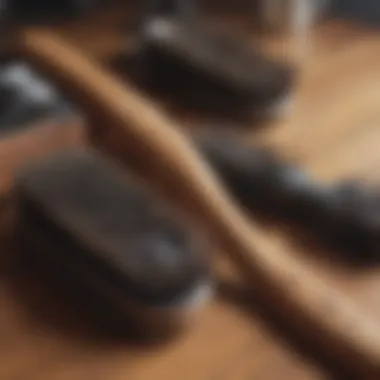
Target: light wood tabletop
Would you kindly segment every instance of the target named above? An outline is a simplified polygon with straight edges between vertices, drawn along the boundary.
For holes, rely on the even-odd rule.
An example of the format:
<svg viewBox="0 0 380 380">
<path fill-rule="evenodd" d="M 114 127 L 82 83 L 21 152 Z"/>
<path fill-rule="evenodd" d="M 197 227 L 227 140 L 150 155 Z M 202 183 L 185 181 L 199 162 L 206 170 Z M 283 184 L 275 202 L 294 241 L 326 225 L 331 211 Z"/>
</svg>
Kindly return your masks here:
<svg viewBox="0 0 380 380">
<path fill-rule="evenodd" d="M 250 299 L 239 282 L 233 278 L 224 285 L 213 303 L 205 310 L 197 324 L 183 335 L 165 346 L 147 348 L 135 347 L 127 342 L 114 341 L 94 332 L 89 322 L 60 300 L 45 282 L 13 269 L 7 259 L 13 255 L 4 242 L 0 295 L 0 380 L 75 380 L 94 379 L 111 380 L 132 379 L 231 380 L 272 379 L 311 380 L 331 378 L 332 374 L 323 360 L 290 337 L 281 326 L 281 316 L 271 323 L 260 302 Z M 378 183 L 377 170 L 380 165 L 380 34 L 344 23 L 328 22 L 318 27 L 312 37 L 312 46 L 301 66 L 301 78 L 296 90 L 293 113 L 285 120 L 273 122 L 265 128 L 249 130 L 253 142 L 270 143 L 275 149 L 295 159 L 325 182 L 353 176 L 373 184 Z M 354 298 L 360 308 L 376 316 L 380 322 L 380 269 L 364 270 L 344 267 L 329 259 L 328 252 L 316 248 L 301 246 L 279 230 L 266 228 L 263 232 L 280 246 L 284 255 L 296 255 L 302 264 L 311 269 L 327 283 Z M 87 144 L 83 121 L 75 120 L 57 124 L 46 123 L 24 133 L 2 138 L 0 142 L 0 184 L 3 195 L 7 191 L 17 168 L 32 158 L 68 146 Z M 119 11 L 95 17 L 87 23 L 73 24 L 59 30 L 63 35 L 95 58 L 105 61 L 122 50 L 125 40 L 123 18 Z M 3 206 L 1 217 L 3 236 L 9 233 L 9 220 Z"/>
</svg>

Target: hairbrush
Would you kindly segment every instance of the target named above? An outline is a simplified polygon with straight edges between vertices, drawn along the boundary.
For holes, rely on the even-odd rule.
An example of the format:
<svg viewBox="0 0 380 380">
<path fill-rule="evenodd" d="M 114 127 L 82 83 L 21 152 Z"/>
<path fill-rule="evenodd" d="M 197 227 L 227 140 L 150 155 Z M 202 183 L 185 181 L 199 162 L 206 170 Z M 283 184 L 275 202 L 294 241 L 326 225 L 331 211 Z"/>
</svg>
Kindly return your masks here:
<svg viewBox="0 0 380 380">
<path fill-rule="evenodd" d="M 71 289 L 71 298 L 86 295 L 106 316 L 105 305 L 109 308 L 111 316 L 118 315 L 120 321 L 133 317 L 141 330 L 153 334 L 176 330 L 186 322 L 204 304 L 211 294 L 209 256 L 206 256 L 186 226 L 185 222 L 181 224 L 180 217 L 163 205 L 160 200 L 134 179 L 126 175 L 113 163 L 93 151 L 81 149 L 71 149 L 35 162 L 27 166 L 19 175 L 16 182 L 20 217 L 18 238 L 27 249 L 30 262 L 37 267 L 42 265 L 66 286 Z"/>
<path fill-rule="evenodd" d="M 340 247 L 350 251 L 355 254 L 355 258 L 362 261 L 377 259 L 377 251 L 380 241 L 380 220 L 374 216 L 380 211 L 379 195 L 372 191 L 365 189 L 359 182 L 349 181 L 333 184 L 322 184 L 310 176 L 306 171 L 274 154 L 269 148 L 248 146 L 242 141 L 228 134 L 218 134 L 202 133 L 195 138 L 199 148 L 216 171 L 224 184 L 239 203 L 251 212 L 262 211 L 275 217 L 279 217 L 287 221 L 292 220 L 311 232 L 323 241 L 336 243 Z"/>
<path fill-rule="evenodd" d="M 98 144 L 124 164 L 128 161 L 130 152 L 126 148 L 130 146 L 145 165 L 151 165 L 159 175 L 158 180 L 176 196 L 171 200 L 191 215 L 212 236 L 247 282 L 254 284 L 253 288 L 264 296 L 273 312 L 279 313 L 289 328 L 297 331 L 317 349 L 323 351 L 334 363 L 358 378 L 377 379 L 380 374 L 380 333 L 378 321 L 374 320 L 350 298 L 312 274 L 307 267 L 278 251 L 277 247 L 261 233 L 254 221 L 248 221 L 217 179 L 210 166 L 201 157 L 195 147 L 164 113 L 160 112 L 132 86 L 127 83 L 121 83 L 99 65 L 89 59 L 50 31 L 38 30 L 26 30 L 21 36 L 19 46 L 23 55 L 65 85 L 83 107 L 106 122 L 94 125 L 93 135 L 99 134 Z"/>
<path fill-rule="evenodd" d="M 177 7 L 158 9 L 154 12 L 148 12 L 143 19 L 140 35 L 140 46 L 138 52 L 138 61 L 142 79 L 150 88 L 175 96 L 177 101 L 183 101 L 186 105 L 209 111 L 215 111 L 221 114 L 241 117 L 282 115 L 286 111 L 295 78 L 295 69 L 288 64 L 270 58 L 260 51 L 258 47 L 252 48 L 236 36 L 227 34 L 215 28 L 208 27 L 200 19 L 199 12 L 193 12 L 191 6 L 179 6 L 183 3 L 177 0 Z M 167 3 L 158 1 L 162 6 Z"/>
<path fill-rule="evenodd" d="M 60 92 L 55 86 L 42 76 L 33 70 L 27 63 L 20 60 L 12 60 L 0 63 L 0 132 L 9 130 L 13 131 L 23 125 L 32 123 L 41 119 L 51 119 L 64 117 L 75 112 L 74 107 L 68 100 L 64 98 Z"/>
</svg>

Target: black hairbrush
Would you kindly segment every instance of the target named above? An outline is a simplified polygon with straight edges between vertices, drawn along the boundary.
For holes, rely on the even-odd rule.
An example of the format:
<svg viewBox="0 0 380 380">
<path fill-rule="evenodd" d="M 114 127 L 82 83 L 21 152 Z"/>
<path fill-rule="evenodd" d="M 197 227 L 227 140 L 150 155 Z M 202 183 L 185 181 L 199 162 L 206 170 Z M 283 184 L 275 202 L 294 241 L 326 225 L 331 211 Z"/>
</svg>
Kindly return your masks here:
<svg viewBox="0 0 380 380">
<path fill-rule="evenodd" d="M 71 289 L 71 297 L 81 298 L 80 303 L 90 299 L 99 312 L 115 316 L 125 323 L 126 318 L 137 321 L 141 330 L 155 334 L 175 330 L 184 323 L 193 312 L 204 303 L 210 294 L 210 273 L 209 258 L 177 217 L 165 207 L 148 191 L 107 160 L 90 151 L 73 150 L 64 152 L 29 167 L 18 177 L 17 186 L 20 203 L 20 240 L 29 252 L 27 256 L 32 265 L 43 267 L 65 286 Z"/>
<path fill-rule="evenodd" d="M 44 118 L 56 118 L 63 117 L 74 112 L 74 108 L 68 100 L 64 98 L 58 89 L 52 84 L 33 70 L 26 62 L 12 61 L 0 62 L 0 131 L 11 131 L 23 125 L 31 123 Z"/>
<path fill-rule="evenodd" d="M 175 96 L 176 100 L 184 101 L 186 105 L 194 106 L 200 109 L 216 111 L 222 115 L 244 117 L 270 115 L 283 111 L 294 83 L 295 70 L 287 64 L 269 58 L 257 49 L 252 49 L 237 38 L 205 25 L 191 6 L 181 6 L 181 1 L 176 1 L 172 7 L 155 8 L 156 12 L 148 12 L 141 27 L 141 44 L 139 52 L 139 64 L 143 79 L 152 88 Z M 165 2 L 157 2 L 163 6 Z M 190 12 L 192 17 L 186 17 Z"/>
<path fill-rule="evenodd" d="M 312 178 L 300 168 L 279 158 L 268 149 L 248 146 L 230 135 L 215 135 L 210 133 L 198 135 L 197 140 L 199 148 L 217 172 L 225 184 L 241 205 L 252 212 L 262 212 L 271 216 L 294 222 L 309 230 L 321 240 L 333 243 L 348 252 L 352 253 L 355 260 L 366 262 L 377 260 L 380 236 L 380 196 L 366 189 L 357 182 L 344 182 L 333 185 L 322 185 Z"/>
</svg>

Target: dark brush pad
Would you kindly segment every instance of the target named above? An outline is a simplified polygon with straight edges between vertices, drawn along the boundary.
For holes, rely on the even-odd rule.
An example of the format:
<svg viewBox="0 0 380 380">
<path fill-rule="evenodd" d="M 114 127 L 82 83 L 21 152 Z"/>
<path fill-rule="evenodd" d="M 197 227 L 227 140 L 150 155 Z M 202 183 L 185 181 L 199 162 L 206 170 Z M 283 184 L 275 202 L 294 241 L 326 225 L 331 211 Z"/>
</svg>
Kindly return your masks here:
<svg viewBox="0 0 380 380">
<path fill-rule="evenodd" d="M 255 214 L 260 213 L 287 222 L 293 222 L 315 235 L 320 241 L 332 243 L 334 247 L 347 254 L 345 258 L 358 263 L 368 264 L 379 260 L 378 252 L 380 233 L 380 198 L 377 192 L 366 188 L 358 182 L 345 182 L 329 185 L 321 184 L 310 176 L 304 170 L 274 154 L 271 150 L 263 147 L 253 147 L 228 134 L 202 133 L 197 136 L 196 140 L 199 148 L 219 175 L 222 181 L 240 204 L 246 209 Z"/>
<path fill-rule="evenodd" d="M 71 288 L 75 284 L 72 294 L 88 293 L 101 304 L 112 303 L 119 312 L 128 314 L 132 303 L 140 309 L 165 311 L 182 307 L 193 293 L 209 281 L 209 260 L 182 221 L 144 187 L 128 176 L 114 164 L 93 152 L 72 149 L 32 165 L 19 175 L 17 185 L 20 202 L 20 238 L 24 248 L 33 247 L 28 259 L 36 264 L 41 263 L 54 272 Z"/>
<path fill-rule="evenodd" d="M 295 74 L 294 70 L 286 64 L 269 59 L 265 55 L 246 46 L 240 39 L 205 28 L 201 23 L 182 21 L 173 17 L 152 17 L 143 27 L 140 61 L 142 69 L 142 76 L 151 87 L 177 96 L 189 104 L 202 108 L 217 109 L 221 112 L 247 116 L 271 108 L 274 104 L 281 103 L 284 98 L 288 96 L 293 86 Z"/>
<path fill-rule="evenodd" d="M 22 61 L 11 60 L 0 62 L 0 132 L 5 131 L 13 131 L 21 128 L 27 124 L 33 123 L 41 119 L 47 118 L 51 119 L 60 118 L 74 113 L 75 111 L 73 106 L 52 83 L 36 72 L 26 63 Z"/>
</svg>

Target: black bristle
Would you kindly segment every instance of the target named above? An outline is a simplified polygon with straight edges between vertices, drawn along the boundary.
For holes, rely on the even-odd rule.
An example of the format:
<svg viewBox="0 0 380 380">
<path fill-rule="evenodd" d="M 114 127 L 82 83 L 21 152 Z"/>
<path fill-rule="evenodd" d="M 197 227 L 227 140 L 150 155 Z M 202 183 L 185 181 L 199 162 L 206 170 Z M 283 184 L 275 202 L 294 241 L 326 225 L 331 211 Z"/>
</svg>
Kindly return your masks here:
<svg viewBox="0 0 380 380">
<path fill-rule="evenodd" d="M 245 118 L 267 113 L 273 108 L 284 101 L 290 94 L 294 84 L 295 70 L 289 65 L 269 58 L 257 48 L 252 48 L 246 44 L 238 37 L 230 35 L 206 26 L 197 20 L 185 21 L 178 17 L 164 16 L 150 17 L 143 27 L 139 60 L 143 79 L 153 89 L 176 97 L 177 101 L 198 109 L 216 111 L 221 114 L 240 116 Z"/>
<path fill-rule="evenodd" d="M 356 181 L 344 182 L 331 186 L 332 196 L 326 206 L 326 215 L 324 219 L 324 230 L 327 236 L 329 236 L 345 245 L 349 249 L 365 252 L 372 251 L 376 244 L 376 240 L 380 238 L 380 224 L 372 223 L 368 217 L 369 212 L 377 210 L 375 199 L 371 194 L 370 191 L 364 188 L 363 185 Z"/>
<path fill-rule="evenodd" d="M 20 203 L 20 239 L 24 247 L 35 246 L 34 252 L 27 254 L 30 261 L 55 266 L 69 282 L 75 279 L 95 297 L 115 303 L 114 307 L 122 313 L 124 309 L 123 300 L 144 309 L 155 308 L 160 310 L 180 308 L 183 301 L 197 288 L 209 278 L 209 261 L 183 222 L 144 187 L 126 175 L 111 162 L 90 151 L 74 150 L 61 153 L 30 166 L 18 177 L 17 186 Z M 51 255 L 54 255 L 54 263 L 49 264 Z"/>
<path fill-rule="evenodd" d="M 332 243 L 335 248 L 340 248 L 349 254 L 347 258 L 365 263 L 369 263 L 379 259 L 377 250 L 379 245 L 380 231 L 380 197 L 366 188 L 359 181 L 348 181 L 330 185 L 322 184 L 309 176 L 305 171 L 273 154 L 270 150 L 262 147 L 252 147 L 245 144 L 241 140 L 228 135 L 216 135 L 207 133 L 197 136 L 196 141 L 200 150 L 215 170 L 224 184 L 238 202 L 247 210 L 255 214 L 263 213 L 287 222 L 291 221 L 300 226 L 325 243 Z"/>
<path fill-rule="evenodd" d="M 289 200 L 297 191 L 297 186 L 301 186 L 300 191 L 306 184 L 298 182 L 297 174 L 292 180 L 293 168 L 292 170 L 269 150 L 263 147 L 250 147 L 246 146 L 239 140 L 230 136 L 215 136 L 208 134 L 206 135 L 202 134 L 201 138 L 197 140 L 199 147 L 208 160 L 220 175 L 223 181 L 238 200 L 246 207 L 250 208 L 263 207 L 267 209 L 278 209 L 278 207 L 285 209 Z"/>
</svg>

